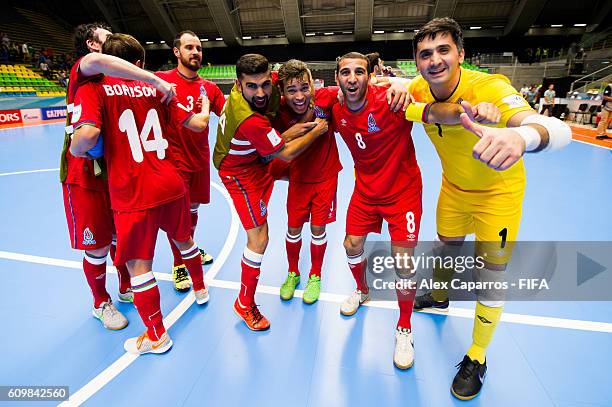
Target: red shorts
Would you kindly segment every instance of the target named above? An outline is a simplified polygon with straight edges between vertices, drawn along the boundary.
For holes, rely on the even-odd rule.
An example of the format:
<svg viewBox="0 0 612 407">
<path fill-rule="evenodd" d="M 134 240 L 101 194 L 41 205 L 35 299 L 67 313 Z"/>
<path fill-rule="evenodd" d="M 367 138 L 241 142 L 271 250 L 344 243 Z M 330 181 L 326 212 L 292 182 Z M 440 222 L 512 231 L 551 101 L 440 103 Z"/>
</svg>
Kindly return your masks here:
<svg viewBox="0 0 612 407">
<path fill-rule="evenodd" d="M 337 201 L 336 197 L 338 176 L 337 175 L 319 183 L 309 183 L 289 182 L 287 204 L 288 222 L 288 226 L 292 228 L 297 228 L 302 227 L 304 223 L 310 221 L 311 225 L 322 226 L 336 221 L 336 207 Z"/>
<path fill-rule="evenodd" d="M 422 197 L 421 188 L 408 190 L 394 201 L 389 203 L 374 203 L 357 191 L 354 191 L 347 212 L 346 231 L 347 235 L 364 236 L 371 232 L 380 234 L 383 219 L 388 222 L 389 233 L 394 244 L 407 247 L 415 247 L 418 241 L 418 237 L 422 212 Z"/>
<path fill-rule="evenodd" d="M 62 188 L 64 200 L 64 205 L 67 222 L 72 248 L 80 250 L 93 250 L 101 248 L 111 244 L 112 236 L 114 232 L 113 215 L 110 204 L 110 199 L 108 191 L 102 191 L 83 188 L 75 184 L 68 184 L 62 183 Z"/>
<path fill-rule="evenodd" d="M 278 158 L 273 158 L 267 166 L 267 170 L 270 175 L 275 181 L 280 180 L 289 180 L 290 162 L 285 161 Z"/>
<path fill-rule="evenodd" d="M 204 170 L 193 172 L 187 172 L 179 171 L 180 174 L 185 182 L 189 194 L 189 198 L 191 203 L 207 204 L 210 203 L 210 169 L 204 169 Z"/>
<path fill-rule="evenodd" d="M 274 180 L 266 173 L 257 173 L 255 174 L 246 172 L 239 175 L 224 175 L 220 174 L 222 181 L 231 197 L 244 229 L 248 230 L 259 226 L 266 222 L 268 210 L 268 204 L 273 188 Z"/>
<path fill-rule="evenodd" d="M 116 264 L 123 264 L 131 259 L 151 260 L 153 259 L 158 230 L 163 229 L 169 237 L 180 242 L 188 241 L 191 237 L 191 223 L 189 199 L 187 195 L 157 207 L 139 211 L 127 212 L 114 212 L 117 235 L 117 248 L 115 258 Z"/>
</svg>

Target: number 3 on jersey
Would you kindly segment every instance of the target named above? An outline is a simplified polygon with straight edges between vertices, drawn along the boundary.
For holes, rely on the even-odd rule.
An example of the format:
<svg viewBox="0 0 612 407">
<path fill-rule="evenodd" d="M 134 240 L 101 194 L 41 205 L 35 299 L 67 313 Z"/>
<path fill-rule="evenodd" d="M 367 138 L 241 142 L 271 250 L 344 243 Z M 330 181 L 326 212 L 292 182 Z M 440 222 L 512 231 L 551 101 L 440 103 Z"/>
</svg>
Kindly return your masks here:
<svg viewBox="0 0 612 407">
<path fill-rule="evenodd" d="M 139 135 L 132 109 L 126 109 L 121 115 L 118 122 L 119 129 L 127 134 L 130 147 L 134 160 L 139 163 L 144 160 L 143 149 L 148 152 L 155 151 L 159 159 L 165 159 L 165 151 L 168 146 L 168 142 L 163 137 L 158 115 L 156 109 L 150 109 L 147 114 L 142 130 Z M 148 140 L 149 134 L 153 130 L 153 140 Z"/>
<path fill-rule="evenodd" d="M 360 133 L 356 133 L 355 136 L 356 141 L 357 139 L 357 144 L 360 149 L 366 149 L 366 145 L 363 139 L 361 134 Z"/>
</svg>

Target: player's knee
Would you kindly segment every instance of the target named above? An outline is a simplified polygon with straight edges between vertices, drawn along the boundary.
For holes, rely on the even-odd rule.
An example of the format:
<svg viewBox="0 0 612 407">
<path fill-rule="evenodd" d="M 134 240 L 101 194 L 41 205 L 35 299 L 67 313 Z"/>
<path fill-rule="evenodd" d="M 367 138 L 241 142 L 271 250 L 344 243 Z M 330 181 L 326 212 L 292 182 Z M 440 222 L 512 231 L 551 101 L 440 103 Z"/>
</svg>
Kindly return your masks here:
<svg viewBox="0 0 612 407">
<path fill-rule="evenodd" d="M 190 237 L 188 240 L 180 242 L 175 240 L 174 242 L 181 252 L 192 248 L 196 245 L 193 239 Z"/>
<path fill-rule="evenodd" d="M 345 238 L 344 243 L 344 247 L 348 255 L 354 255 L 359 253 L 363 251 L 363 243 L 362 239 L 355 237 L 347 235 Z"/>
<path fill-rule="evenodd" d="M 253 229 L 251 229 L 248 234 L 248 247 L 252 250 L 258 253 L 262 253 L 265 251 L 269 241 L 268 234 L 268 228 L 263 226 Z"/>
<path fill-rule="evenodd" d="M 100 258 L 105 256 L 109 253 L 110 249 L 110 245 L 108 245 L 101 248 L 90 250 L 86 250 L 86 253 L 92 256 L 94 256 Z"/>
<path fill-rule="evenodd" d="M 326 229 L 325 225 L 321 226 L 311 225 L 311 227 L 310 227 L 312 235 L 318 236 L 323 234 L 326 230 Z"/>
</svg>

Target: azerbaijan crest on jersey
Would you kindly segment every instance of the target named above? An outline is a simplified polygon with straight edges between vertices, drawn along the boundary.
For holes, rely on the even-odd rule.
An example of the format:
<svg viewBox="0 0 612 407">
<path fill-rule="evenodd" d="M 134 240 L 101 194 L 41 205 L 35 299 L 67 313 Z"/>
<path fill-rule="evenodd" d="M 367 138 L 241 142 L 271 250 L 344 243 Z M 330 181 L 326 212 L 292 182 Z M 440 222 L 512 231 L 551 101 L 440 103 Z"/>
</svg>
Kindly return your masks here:
<svg viewBox="0 0 612 407">
<path fill-rule="evenodd" d="M 330 116 L 320 107 L 315 105 L 314 108 L 314 116 L 317 118 L 326 119 Z"/>
<path fill-rule="evenodd" d="M 96 244 L 93 234 L 87 226 L 83 232 L 83 240 L 82 244 L 85 245 L 92 245 Z"/>
<path fill-rule="evenodd" d="M 369 113 L 368 118 L 368 132 L 371 133 L 375 132 L 380 131 L 380 129 L 377 125 L 373 115 L 373 113 Z"/>
</svg>

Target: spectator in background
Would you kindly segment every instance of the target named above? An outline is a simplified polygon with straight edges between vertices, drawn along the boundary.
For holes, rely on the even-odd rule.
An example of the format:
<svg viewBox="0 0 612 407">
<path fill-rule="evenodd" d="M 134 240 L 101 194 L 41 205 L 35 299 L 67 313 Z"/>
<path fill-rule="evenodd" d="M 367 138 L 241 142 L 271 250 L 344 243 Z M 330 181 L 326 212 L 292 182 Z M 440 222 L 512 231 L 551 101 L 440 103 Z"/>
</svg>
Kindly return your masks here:
<svg viewBox="0 0 612 407">
<path fill-rule="evenodd" d="M 62 70 L 61 69 L 58 73 L 58 80 L 61 86 L 67 88 L 68 83 L 67 78 L 66 71 Z"/>
<path fill-rule="evenodd" d="M 40 68 L 42 72 L 44 77 L 48 79 L 51 79 L 51 72 L 49 66 L 46 61 L 47 60 L 42 60 L 44 61 L 40 63 L 39 68 Z"/>
<path fill-rule="evenodd" d="M 542 109 L 540 114 L 545 115 L 546 110 L 548 112 L 547 116 L 551 117 L 553 113 L 553 110 L 555 102 L 554 101 L 556 94 L 554 90 L 554 85 L 550 84 L 548 88 L 544 93 L 544 100 Z"/>
<path fill-rule="evenodd" d="M 521 89 L 520 88 L 520 92 L 525 99 L 527 99 L 527 94 L 529 91 L 529 87 L 526 86 L 528 85 L 524 83 Z"/>
<path fill-rule="evenodd" d="M 596 138 L 600 140 L 611 139 L 606 133 L 612 118 L 612 85 L 610 82 L 604 90 L 603 95 L 602 105 L 602 109 L 600 115 L 600 120 L 599 124 L 597 128 L 597 134 Z"/>
<path fill-rule="evenodd" d="M 21 46 L 22 54 L 22 61 L 25 63 L 29 61 L 30 59 L 30 54 L 29 49 L 27 43 L 24 42 Z"/>
</svg>

